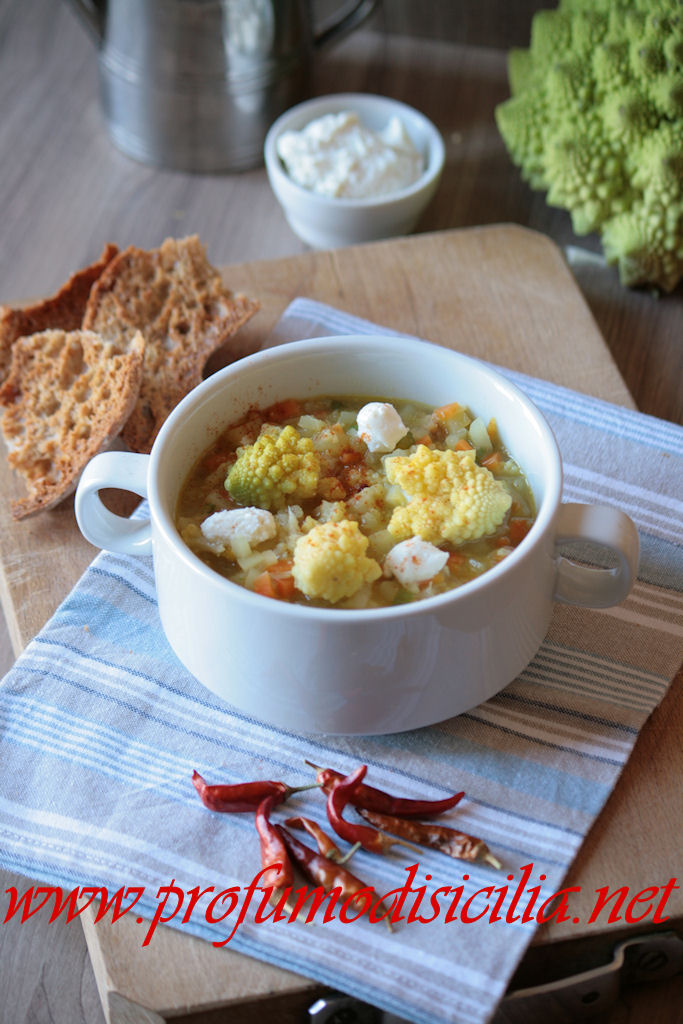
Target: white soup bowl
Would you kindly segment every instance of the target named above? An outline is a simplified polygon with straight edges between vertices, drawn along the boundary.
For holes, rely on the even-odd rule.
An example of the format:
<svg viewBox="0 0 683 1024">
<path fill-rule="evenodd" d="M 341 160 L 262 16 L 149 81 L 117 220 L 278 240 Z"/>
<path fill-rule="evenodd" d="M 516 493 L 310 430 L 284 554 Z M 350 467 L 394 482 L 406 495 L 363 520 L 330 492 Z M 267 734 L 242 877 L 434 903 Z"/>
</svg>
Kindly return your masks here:
<svg viewBox="0 0 683 1024">
<path fill-rule="evenodd" d="M 150 456 L 124 452 L 101 453 L 88 464 L 77 489 L 76 514 L 81 531 L 94 545 L 122 553 L 153 555 L 159 610 L 164 631 L 178 658 L 201 683 L 241 711 L 290 731 L 324 734 L 379 734 L 421 727 L 455 716 L 485 701 L 514 679 L 534 656 L 548 630 L 554 600 L 601 608 L 618 603 L 628 594 L 638 567 L 638 536 L 632 521 L 619 509 L 561 502 L 562 470 L 557 443 L 544 417 L 516 386 L 479 361 L 434 344 L 396 337 L 348 336 L 299 341 L 263 351 L 232 364 L 204 381 L 177 406 L 160 431 Z M 537 518 L 528 535 L 506 559 L 477 579 L 447 593 L 401 606 L 364 610 L 309 607 L 263 597 L 225 579 L 202 562 L 183 542 L 173 520 L 180 490 L 193 464 L 227 426 L 239 420 L 251 406 L 265 407 L 280 399 L 324 395 L 378 396 L 418 401 L 435 407 L 458 400 L 486 421 L 495 416 L 503 444 L 524 470 L 537 503 Z M 576 564 L 559 555 L 555 546 L 567 538 L 592 541 L 616 554 L 617 568 L 600 570 Z M 107 487 L 125 488 L 149 499 L 149 520 L 126 520 L 106 510 L 97 493 Z"/>
</svg>

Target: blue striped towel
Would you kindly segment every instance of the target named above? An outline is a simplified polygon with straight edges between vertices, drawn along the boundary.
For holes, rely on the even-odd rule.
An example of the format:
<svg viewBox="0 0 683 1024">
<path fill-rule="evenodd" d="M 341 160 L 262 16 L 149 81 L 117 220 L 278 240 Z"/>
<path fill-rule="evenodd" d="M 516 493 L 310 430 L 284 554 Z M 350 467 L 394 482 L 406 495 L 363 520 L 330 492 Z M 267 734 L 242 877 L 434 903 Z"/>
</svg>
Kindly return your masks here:
<svg viewBox="0 0 683 1024">
<path fill-rule="evenodd" d="M 596 611 L 558 606 L 546 641 L 529 667 L 498 696 L 466 714 L 426 729 L 391 736 L 310 739 L 268 726 L 227 707 L 189 676 L 173 655 L 159 626 L 151 561 L 102 553 L 0 685 L 0 863 L 12 870 L 70 890 L 78 886 L 141 887 L 134 914 L 153 919 L 162 886 L 209 889 L 185 923 L 178 912 L 170 924 L 220 944 L 231 933 L 236 915 L 214 923 L 206 919 L 210 898 L 232 886 L 246 887 L 261 867 L 252 815 L 214 815 L 201 806 L 190 780 L 195 767 L 211 782 L 281 777 L 293 785 L 311 781 L 304 759 L 346 771 L 366 762 L 372 784 L 395 793 L 432 799 L 463 788 L 468 796 L 444 822 L 484 838 L 503 864 L 502 870 L 452 860 L 434 851 L 377 857 L 361 851 L 352 860 L 353 870 L 382 894 L 412 883 L 404 908 L 426 919 L 400 923 L 393 932 L 368 920 L 303 923 L 255 921 L 252 907 L 229 941 L 232 948 L 299 972 L 416 1022 L 484 1022 L 491 1017 L 534 932 L 534 922 L 504 920 L 524 865 L 533 865 L 527 886 L 540 885 L 537 907 L 557 890 L 633 749 L 640 728 L 663 696 L 680 663 L 683 601 L 681 458 L 683 429 L 522 375 L 504 371 L 539 405 L 555 430 L 565 460 L 565 499 L 617 504 L 635 519 L 643 541 L 640 577 L 630 597 L 618 608 Z M 284 313 L 271 342 L 342 333 L 382 333 L 382 328 L 301 298 Z M 325 820 L 322 797 L 316 790 L 293 798 L 286 811 Z M 492 887 L 502 888 L 512 876 L 495 923 L 489 913 L 467 923 L 457 916 L 467 899 L 470 918 L 484 910 Z"/>
</svg>

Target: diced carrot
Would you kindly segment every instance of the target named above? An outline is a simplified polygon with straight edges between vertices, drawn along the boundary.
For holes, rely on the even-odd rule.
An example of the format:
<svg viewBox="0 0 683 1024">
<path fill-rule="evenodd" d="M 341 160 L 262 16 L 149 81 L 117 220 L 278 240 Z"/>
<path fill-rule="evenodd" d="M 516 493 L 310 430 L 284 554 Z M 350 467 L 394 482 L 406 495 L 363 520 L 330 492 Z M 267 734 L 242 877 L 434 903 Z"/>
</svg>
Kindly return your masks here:
<svg viewBox="0 0 683 1024">
<path fill-rule="evenodd" d="M 430 446 L 433 442 L 433 438 L 430 434 L 426 434 L 416 440 L 416 443 L 426 446 Z"/>
<path fill-rule="evenodd" d="M 253 587 L 254 592 L 266 597 L 275 598 L 277 597 L 273 579 L 267 570 L 263 572 L 254 580 Z"/>
<path fill-rule="evenodd" d="M 290 599 L 293 595 L 295 587 L 293 577 L 291 573 L 293 562 L 283 560 L 273 564 L 269 569 L 264 571 L 254 580 L 253 587 L 255 592 L 267 597 L 284 600 Z"/>
<path fill-rule="evenodd" d="M 266 421 L 278 423 L 290 419 L 298 418 L 301 414 L 301 403 L 296 399 L 285 399 L 272 405 L 266 410 L 265 417 Z"/>
<path fill-rule="evenodd" d="M 293 565 L 293 561 L 289 560 L 281 559 L 270 566 L 268 571 L 271 577 L 273 587 L 275 591 L 275 596 L 281 599 L 286 600 L 292 597 L 295 589 L 292 573 Z"/>
<path fill-rule="evenodd" d="M 461 410 L 461 406 L 459 402 L 454 402 L 436 408 L 432 413 L 436 420 L 445 421 L 456 415 Z"/>
<path fill-rule="evenodd" d="M 487 426 L 487 432 L 492 443 L 496 446 L 501 445 L 496 418 L 491 418 Z"/>
<path fill-rule="evenodd" d="M 283 600 L 288 600 L 293 596 L 295 588 L 293 577 L 289 575 L 278 578 L 274 577 L 273 581 L 278 597 Z"/>
<path fill-rule="evenodd" d="M 455 446 L 455 450 L 463 451 L 470 450 L 474 447 L 463 438 L 456 442 Z"/>
<path fill-rule="evenodd" d="M 268 570 L 273 576 L 278 577 L 291 576 L 293 567 L 293 560 L 281 559 L 270 565 L 269 570 Z"/>
<path fill-rule="evenodd" d="M 500 451 L 495 451 L 481 460 L 481 465 L 492 471 L 500 469 L 504 463 L 503 457 Z"/>
<path fill-rule="evenodd" d="M 508 532 L 511 544 L 516 547 L 527 535 L 532 525 L 529 519 L 510 519 L 508 526 Z"/>
<path fill-rule="evenodd" d="M 457 552 L 449 552 L 448 560 L 447 564 L 450 569 L 455 570 L 459 569 L 465 562 L 466 560 L 465 556 Z"/>
</svg>

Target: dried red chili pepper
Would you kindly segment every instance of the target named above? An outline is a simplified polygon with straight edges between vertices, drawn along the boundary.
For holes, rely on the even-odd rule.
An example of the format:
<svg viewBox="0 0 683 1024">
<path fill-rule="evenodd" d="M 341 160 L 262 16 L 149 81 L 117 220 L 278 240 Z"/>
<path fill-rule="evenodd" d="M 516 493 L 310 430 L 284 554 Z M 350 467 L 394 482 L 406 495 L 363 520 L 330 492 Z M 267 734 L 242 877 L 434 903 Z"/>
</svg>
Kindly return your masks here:
<svg viewBox="0 0 683 1024">
<path fill-rule="evenodd" d="M 347 862 L 361 844 L 357 843 L 348 851 L 344 854 L 317 822 L 309 818 L 299 816 L 286 819 L 284 824 L 292 828 L 305 831 L 315 839 L 320 853 L 327 858 L 338 864 Z"/>
<path fill-rule="evenodd" d="M 481 858 L 497 868 L 501 868 L 501 864 L 482 840 L 446 826 L 429 823 L 422 823 L 359 808 L 358 810 L 362 817 L 378 828 L 410 840 L 415 843 L 435 849 L 457 859 L 472 861 Z"/>
<path fill-rule="evenodd" d="M 367 766 L 361 765 L 355 772 L 339 781 L 335 781 L 328 795 L 327 802 L 327 811 L 328 819 L 334 830 L 340 837 L 351 843 L 360 843 L 368 852 L 384 853 L 392 846 L 397 844 L 411 846 L 400 839 L 394 839 L 372 828 L 346 821 L 343 817 L 343 811 L 347 804 L 353 802 L 356 791 L 367 771 Z"/>
<path fill-rule="evenodd" d="M 353 805 L 382 813 L 399 815 L 403 817 L 429 817 L 443 813 L 453 808 L 464 796 L 464 790 L 450 797 L 439 800 L 419 800 L 408 798 L 397 797 L 363 783 L 360 784 L 352 801 Z M 330 768 L 323 769 L 309 761 L 305 762 L 317 771 L 316 778 L 323 791 L 328 795 L 335 782 L 344 778 L 343 774 Z"/>
<path fill-rule="evenodd" d="M 322 887 L 327 892 L 339 887 L 342 899 L 353 898 L 361 891 L 370 888 L 346 868 L 332 861 L 327 857 L 312 850 L 297 839 L 281 826 L 275 826 L 293 860 L 314 885 Z M 379 898 L 371 905 L 381 911 L 390 929 L 389 911 Z"/>
<path fill-rule="evenodd" d="M 264 780 L 234 784 L 219 784 L 209 785 L 195 769 L 192 778 L 193 783 L 202 801 L 207 808 L 214 811 L 238 813 L 255 811 L 263 799 L 272 795 L 274 806 L 284 802 L 294 793 L 314 788 L 319 784 L 292 787 L 280 781 Z"/>
<path fill-rule="evenodd" d="M 283 889 L 293 884 L 293 867 L 284 842 L 279 832 L 278 827 L 270 822 L 269 817 L 274 805 L 273 796 L 268 796 L 259 804 L 255 817 L 255 821 L 260 840 L 261 860 L 262 868 L 272 868 L 273 870 L 264 875 L 262 883 L 264 887 L 272 886 L 277 890 Z"/>
</svg>

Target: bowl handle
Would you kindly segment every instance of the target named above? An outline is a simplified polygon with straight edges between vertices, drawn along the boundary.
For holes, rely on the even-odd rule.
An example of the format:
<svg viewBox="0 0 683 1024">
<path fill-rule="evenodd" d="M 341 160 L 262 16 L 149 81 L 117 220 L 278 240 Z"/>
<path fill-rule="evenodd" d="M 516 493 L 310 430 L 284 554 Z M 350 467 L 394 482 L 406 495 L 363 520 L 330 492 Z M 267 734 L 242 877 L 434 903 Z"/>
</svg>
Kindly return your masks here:
<svg viewBox="0 0 683 1024">
<path fill-rule="evenodd" d="M 637 575 L 639 559 L 639 539 L 637 530 L 632 520 L 620 510 L 612 507 L 568 502 L 561 505 L 558 514 L 555 542 L 590 541 L 610 550 L 617 556 L 618 566 L 612 569 L 597 569 L 577 564 L 558 554 L 555 599 L 563 603 L 596 608 L 604 608 L 616 605 L 625 599 L 632 587 Z"/>
<path fill-rule="evenodd" d="M 128 519 L 113 513 L 105 507 L 98 493 L 102 488 L 120 488 L 147 498 L 147 470 L 149 462 L 149 455 L 126 452 L 106 452 L 93 457 L 84 469 L 77 488 L 75 499 L 75 513 L 78 525 L 85 538 L 95 546 L 120 553 L 143 555 L 152 554 L 151 524 L 149 518 L 142 520 Z"/>
</svg>

